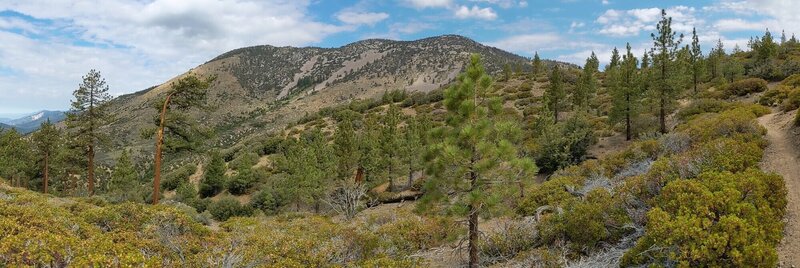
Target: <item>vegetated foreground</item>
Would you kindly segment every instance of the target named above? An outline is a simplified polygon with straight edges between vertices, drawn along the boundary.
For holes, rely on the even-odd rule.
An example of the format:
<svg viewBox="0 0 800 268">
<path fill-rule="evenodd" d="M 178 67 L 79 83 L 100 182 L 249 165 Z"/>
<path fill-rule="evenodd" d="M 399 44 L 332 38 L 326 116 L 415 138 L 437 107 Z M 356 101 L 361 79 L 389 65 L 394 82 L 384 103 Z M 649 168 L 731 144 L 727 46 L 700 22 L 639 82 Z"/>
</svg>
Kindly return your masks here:
<svg viewBox="0 0 800 268">
<path fill-rule="evenodd" d="M 790 111 L 800 107 L 800 43 L 794 38 L 774 42 L 770 33 L 750 43 L 750 51 L 735 50 L 729 56 L 720 45 L 703 57 L 696 34 L 685 48 L 670 27 L 671 21 L 664 13 L 653 36 L 655 49 L 638 59 L 628 46 L 621 52 L 615 48 L 610 64 L 600 73 L 598 58 L 590 56 L 582 70 L 559 64 L 546 65 L 536 56 L 528 69 L 507 67 L 494 79 L 485 71 L 481 56 L 472 54 L 463 71 L 448 88 L 426 92 L 387 91 L 380 99 L 358 100 L 305 115 L 302 119 L 278 132 L 253 136 L 230 148 L 197 152 L 204 130 L 189 114 L 201 104 L 215 77 L 182 76 L 151 104 L 160 114 L 154 125 L 140 132 L 157 136 L 165 156 L 163 181 L 156 181 L 161 150 L 154 159 L 133 157 L 123 150 L 112 168 L 94 168 L 94 152 L 104 148 L 103 126 L 108 124 L 104 80 L 92 70 L 76 92 L 75 109 L 64 130 L 48 123 L 27 138 L 12 130 L 0 132 L 0 177 L 0 217 L 0 266 L 295 267 L 377 267 L 482 266 L 515 267 L 713 266 L 756 267 L 794 264 L 797 190 L 790 161 L 796 150 L 773 121 L 769 105 Z M 618 149 L 592 150 L 598 136 L 627 141 Z M 771 89 L 765 79 L 782 82 Z"/>
</svg>

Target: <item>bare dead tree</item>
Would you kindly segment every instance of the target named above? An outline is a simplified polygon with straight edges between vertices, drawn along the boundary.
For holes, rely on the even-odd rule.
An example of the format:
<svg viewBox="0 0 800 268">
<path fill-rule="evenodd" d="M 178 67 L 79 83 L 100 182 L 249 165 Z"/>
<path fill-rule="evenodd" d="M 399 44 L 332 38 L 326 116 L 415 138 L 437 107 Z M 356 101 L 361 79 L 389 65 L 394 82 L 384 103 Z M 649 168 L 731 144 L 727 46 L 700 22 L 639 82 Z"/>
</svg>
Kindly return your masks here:
<svg viewBox="0 0 800 268">
<path fill-rule="evenodd" d="M 344 216 L 348 219 L 353 218 L 359 210 L 365 206 L 364 202 L 362 200 L 366 195 L 366 187 L 361 183 L 356 183 L 347 181 L 343 181 L 340 186 L 329 193 L 327 198 L 324 201 L 337 213 Z"/>
</svg>

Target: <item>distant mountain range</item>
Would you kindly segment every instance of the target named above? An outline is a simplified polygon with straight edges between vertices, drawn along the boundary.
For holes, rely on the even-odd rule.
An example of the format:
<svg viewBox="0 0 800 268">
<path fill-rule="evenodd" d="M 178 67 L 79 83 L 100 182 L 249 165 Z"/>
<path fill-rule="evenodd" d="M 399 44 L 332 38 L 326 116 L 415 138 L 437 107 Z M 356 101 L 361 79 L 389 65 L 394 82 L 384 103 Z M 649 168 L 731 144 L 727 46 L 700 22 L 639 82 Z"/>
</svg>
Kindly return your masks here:
<svg viewBox="0 0 800 268">
<path fill-rule="evenodd" d="M 48 120 L 54 124 L 60 122 L 66 118 L 65 112 L 59 111 L 50 111 L 44 110 L 15 119 L 0 119 L 0 128 L 4 129 L 8 129 L 12 128 L 23 134 L 27 134 L 36 131 L 40 127 L 41 123 L 45 122 Z"/>
</svg>

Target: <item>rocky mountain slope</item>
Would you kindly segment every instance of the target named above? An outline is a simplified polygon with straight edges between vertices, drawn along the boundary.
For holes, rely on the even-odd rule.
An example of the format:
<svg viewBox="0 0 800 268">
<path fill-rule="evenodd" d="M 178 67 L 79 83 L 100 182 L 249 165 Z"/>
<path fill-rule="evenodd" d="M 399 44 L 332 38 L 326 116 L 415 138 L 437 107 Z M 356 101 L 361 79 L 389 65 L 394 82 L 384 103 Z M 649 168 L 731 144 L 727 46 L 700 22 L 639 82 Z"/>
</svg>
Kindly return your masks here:
<svg viewBox="0 0 800 268">
<path fill-rule="evenodd" d="M 153 125 L 156 114 L 153 104 L 160 99 L 173 81 L 189 73 L 217 77 L 209 91 L 207 108 L 193 112 L 193 116 L 217 135 L 208 141 L 209 145 L 229 145 L 244 137 L 279 129 L 309 113 L 313 113 L 322 108 L 346 103 L 352 100 L 378 97 L 387 91 L 396 89 L 425 92 L 439 88 L 453 81 L 464 65 L 469 54 L 478 53 L 484 57 L 489 73 L 499 74 L 506 64 L 515 68 L 530 69 L 529 59 L 495 48 L 486 46 L 465 37 L 453 35 L 446 35 L 413 41 L 397 41 L 374 39 L 360 41 L 338 48 L 256 46 L 238 49 L 223 54 L 163 84 L 135 93 L 122 96 L 114 100 L 113 111 L 116 115 L 116 121 L 108 129 L 117 148 L 130 147 L 144 151 L 152 150 L 151 140 L 141 139 L 139 130 Z"/>
</svg>

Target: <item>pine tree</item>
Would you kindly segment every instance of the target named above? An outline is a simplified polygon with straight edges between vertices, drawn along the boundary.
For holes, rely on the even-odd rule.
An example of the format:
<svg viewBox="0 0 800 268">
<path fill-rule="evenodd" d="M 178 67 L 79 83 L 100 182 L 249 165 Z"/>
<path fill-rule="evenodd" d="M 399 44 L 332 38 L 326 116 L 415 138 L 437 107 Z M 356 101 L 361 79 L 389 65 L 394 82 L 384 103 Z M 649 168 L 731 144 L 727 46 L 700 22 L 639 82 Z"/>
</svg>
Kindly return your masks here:
<svg viewBox="0 0 800 268">
<path fill-rule="evenodd" d="M 382 118 L 382 125 L 380 142 L 381 146 L 383 165 L 386 169 L 389 181 L 389 191 L 395 191 L 394 182 L 395 167 L 397 166 L 398 158 L 398 152 L 400 149 L 400 134 L 398 130 L 398 126 L 401 120 L 401 113 L 399 107 L 393 104 L 390 104 L 385 115 Z"/>
<path fill-rule="evenodd" d="M 612 117 L 613 121 L 620 121 L 624 119 L 626 131 L 626 140 L 632 140 L 632 128 L 631 119 L 635 116 L 637 105 L 641 97 L 641 92 L 638 83 L 637 73 L 638 59 L 632 54 L 630 44 L 626 45 L 626 53 L 621 64 L 613 73 L 617 77 L 611 78 L 620 81 L 613 86 L 610 92 L 613 98 Z"/>
<path fill-rule="evenodd" d="M 560 67 L 556 65 L 552 70 L 549 80 L 550 84 L 548 88 L 544 94 L 546 101 L 547 108 L 553 113 L 555 122 L 558 122 L 558 116 L 561 111 L 563 104 L 564 99 L 566 95 L 563 84 Z"/>
<path fill-rule="evenodd" d="M 579 83 L 573 95 L 573 103 L 576 108 L 585 108 L 588 112 L 591 97 L 596 93 L 597 81 L 595 75 L 598 71 L 599 65 L 599 61 L 593 51 L 591 56 L 587 59 L 582 72 Z"/>
<path fill-rule="evenodd" d="M 695 28 L 693 28 L 692 35 L 692 40 L 690 54 L 691 73 L 693 85 L 694 93 L 697 94 L 698 90 L 698 86 L 700 77 L 703 71 L 702 69 L 703 65 L 703 56 L 699 41 Z"/>
<path fill-rule="evenodd" d="M 535 167 L 530 159 L 518 157 L 515 143 L 522 132 L 516 124 L 501 117 L 502 107 L 500 99 L 493 96 L 492 80 L 485 72 L 478 55 L 472 55 L 465 73 L 459 76 L 457 83 L 446 90 L 444 104 L 448 112 L 447 124 L 433 131 L 441 142 L 430 145 L 426 160 L 431 176 L 425 183 L 426 194 L 417 208 L 424 210 L 441 205 L 452 212 L 468 216 L 469 267 L 479 267 L 478 244 L 478 215 L 490 210 L 496 203 L 495 192 L 516 181 L 514 175 L 506 176 L 501 175 L 504 168 L 509 166 L 530 169 Z"/>
<path fill-rule="evenodd" d="M 785 32 L 785 30 L 782 30 L 781 35 L 780 44 L 782 45 L 786 43 L 787 42 L 787 38 Z"/>
<path fill-rule="evenodd" d="M 57 146 L 57 150 L 54 151 L 53 157 L 53 162 L 51 165 L 51 180 L 49 192 L 60 192 L 65 195 L 70 195 L 75 196 L 79 187 L 77 180 L 79 176 L 85 169 L 87 161 L 85 154 L 85 150 L 80 144 L 78 137 L 67 135 L 61 138 L 61 146 Z"/>
<path fill-rule="evenodd" d="M 359 152 L 359 158 L 356 176 L 356 181 L 359 183 L 366 181 L 371 183 L 373 180 L 383 168 L 384 161 L 381 161 L 382 154 L 381 143 L 381 135 L 382 129 L 376 117 L 371 116 L 364 119 L 364 125 L 360 131 Z"/>
<path fill-rule="evenodd" d="M 78 89 L 73 92 L 75 99 L 71 104 L 71 110 L 67 118 L 67 126 L 70 131 L 76 134 L 78 143 L 85 151 L 88 161 L 87 174 L 88 192 L 89 196 L 94 194 L 95 173 L 95 165 L 94 161 L 97 143 L 105 143 L 108 137 L 99 130 L 103 126 L 108 124 L 111 119 L 110 114 L 106 111 L 107 103 L 111 100 L 111 96 L 108 92 L 108 86 L 98 71 L 92 69 L 84 78 Z"/>
<path fill-rule="evenodd" d="M 50 165 L 52 161 L 52 157 L 60 144 L 61 134 L 59 130 L 48 120 L 42 123 L 38 131 L 35 132 L 32 136 L 32 140 L 41 155 L 43 163 L 42 167 L 43 177 L 43 192 L 47 195 L 50 176 Z"/>
<path fill-rule="evenodd" d="M 345 117 L 338 123 L 334 138 L 333 144 L 337 158 L 337 173 L 339 179 L 345 179 L 350 178 L 357 169 L 361 151 L 359 149 L 358 138 L 351 118 Z"/>
<path fill-rule="evenodd" d="M 511 66 L 507 63 L 503 65 L 503 77 L 504 81 L 509 81 L 511 77 L 512 73 L 512 71 Z"/>
<path fill-rule="evenodd" d="M 534 79 L 543 71 L 544 71 L 543 64 L 537 52 L 536 51 L 532 61 L 532 75 Z"/>
<path fill-rule="evenodd" d="M 205 166 L 204 175 L 200 182 L 199 189 L 199 193 L 202 198 L 211 197 L 217 194 L 223 190 L 225 186 L 225 176 L 226 168 L 224 160 L 222 156 L 219 152 L 212 152 L 210 162 Z"/>
<path fill-rule="evenodd" d="M 126 201 L 139 202 L 143 202 L 143 197 L 139 191 L 141 186 L 138 181 L 138 177 L 129 155 L 129 153 L 126 149 L 117 160 L 112 172 L 108 191 L 112 198 L 112 201 L 117 202 L 122 202 Z"/>
<path fill-rule="evenodd" d="M 0 130 L 0 177 L 11 179 L 11 185 L 18 187 L 28 187 L 22 182 L 27 179 L 33 166 L 34 158 L 31 153 L 33 149 L 30 143 L 20 134 L 14 129 L 8 130 Z"/>
<path fill-rule="evenodd" d="M 170 151 L 175 151 L 193 148 L 194 137 L 197 130 L 195 124 L 187 120 L 186 116 L 182 113 L 205 102 L 206 92 L 214 78 L 201 79 L 193 75 L 188 75 L 171 84 L 171 86 L 164 100 L 157 102 L 155 108 L 159 110 L 160 115 L 156 122 L 157 128 L 155 132 L 156 136 L 156 143 L 154 167 L 153 194 L 153 204 L 158 204 L 160 193 L 160 184 L 162 155 L 163 151 L 162 147 L 165 143 Z"/>
<path fill-rule="evenodd" d="M 278 161 L 280 166 L 284 167 L 292 185 L 289 199 L 293 201 L 299 209 L 300 203 L 313 204 L 316 212 L 318 212 L 320 203 L 328 183 L 333 182 L 337 174 L 329 171 L 336 169 L 336 163 L 332 149 L 328 144 L 322 132 L 318 129 L 313 129 L 307 131 L 302 134 L 299 140 L 289 142 L 288 146 L 283 150 L 283 157 Z"/>
<path fill-rule="evenodd" d="M 660 129 L 661 133 L 667 133 L 666 119 L 668 106 L 679 89 L 672 80 L 672 76 L 677 75 L 675 64 L 675 58 L 679 47 L 683 37 L 682 35 L 676 39 L 676 34 L 672 29 L 672 18 L 666 16 L 666 11 L 662 9 L 662 17 L 657 26 L 658 34 L 653 33 L 651 36 L 654 42 L 653 56 L 654 66 L 657 69 L 653 89 L 658 99 L 659 105 L 659 115 Z"/>
<path fill-rule="evenodd" d="M 412 117 L 407 120 L 407 124 L 403 132 L 403 138 L 400 150 L 400 156 L 408 172 L 406 188 L 412 188 L 414 173 L 420 169 L 422 164 L 422 157 L 423 147 L 425 144 L 425 136 L 427 132 L 428 120 L 424 114 L 416 117 Z"/>
<path fill-rule="evenodd" d="M 725 53 L 724 46 L 720 38 L 718 41 L 716 47 L 712 49 L 709 55 L 709 63 L 708 63 L 710 74 L 712 79 L 715 79 L 721 76 L 722 70 L 721 66 L 724 59 L 726 55 Z"/>
<path fill-rule="evenodd" d="M 777 55 L 778 47 L 773 38 L 769 30 L 767 29 L 764 35 L 759 42 L 758 49 L 756 50 L 757 60 L 758 61 L 763 63 L 769 60 Z"/>
</svg>

